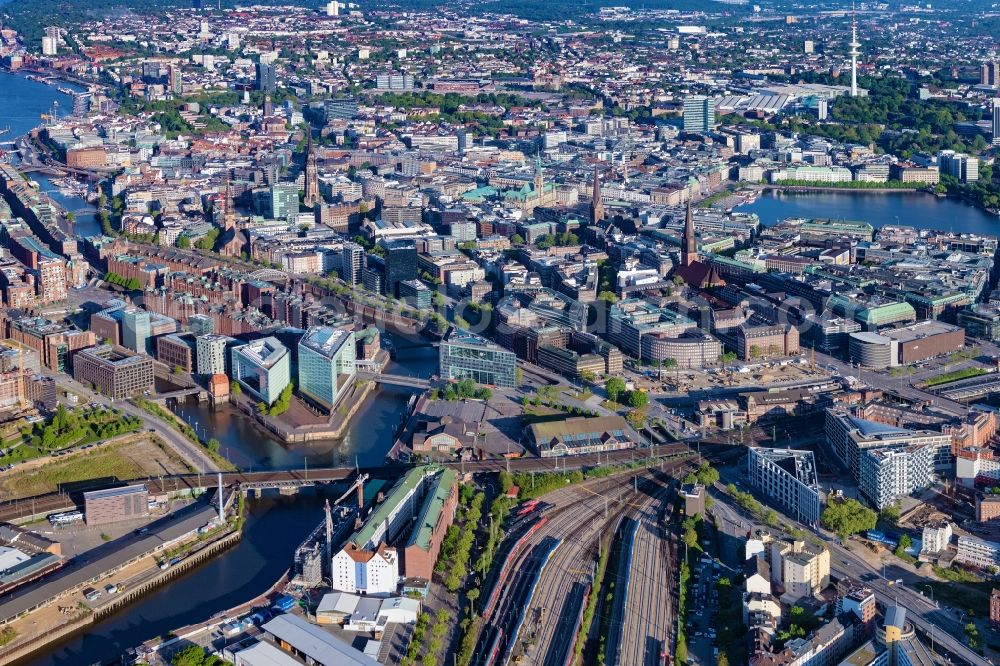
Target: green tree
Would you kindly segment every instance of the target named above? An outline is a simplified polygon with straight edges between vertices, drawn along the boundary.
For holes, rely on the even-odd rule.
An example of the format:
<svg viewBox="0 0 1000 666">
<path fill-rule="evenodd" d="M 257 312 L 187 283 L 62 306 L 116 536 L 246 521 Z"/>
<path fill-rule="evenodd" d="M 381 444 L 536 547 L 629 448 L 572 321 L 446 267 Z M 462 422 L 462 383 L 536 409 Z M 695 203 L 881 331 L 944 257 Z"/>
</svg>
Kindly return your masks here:
<svg viewBox="0 0 1000 666">
<path fill-rule="evenodd" d="M 176 242 L 176 247 L 183 249 L 189 249 L 191 246 L 191 242 L 189 237 L 184 235 L 179 235 Z"/>
<path fill-rule="evenodd" d="M 207 665 L 218 663 L 218 660 L 213 657 L 210 659 L 203 648 L 197 645 L 190 645 L 175 654 L 171 660 L 171 666 L 209 666 Z"/>
<path fill-rule="evenodd" d="M 640 409 L 648 405 L 649 401 L 648 395 L 645 391 L 637 390 L 628 392 L 628 405 L 636 409 Z"/>
<path fill-rule="evenodd" d="M 823 527 L 838 534 L 842 540 L 851 535 L 875 528 L 877 520 L 877 514 L 854 499 L 850 499 L 840 502 L 830 502 L 822 514 L 821 519 Z"/>
<path fill-rule="evenodd" d="M 675 661 L 678 666 L 684 666 L 688 660 L 688 653 L 686 641 L 681 635 L 677 641 L 675 652 Z"/>
<path fill-rule="evenodd" d="M 879 518 L 888 523 L 895 525 L 901 517 L 901 507 L 898 501 L 885 507 L 879 514 Z"/>
<path fill-rule="evenodd" d="M 505 470 L 501 470 L 498 475 L 498 479 L 501 490 L 502 493 L 506 494 L 510 490 L 513 485 L 513 479 L 510 473 Z"/>
<path fill-rule="evenodd" d="M 619 399 L 626 390 L 626 386 L 624 380 L 618 377 L 610 377 L 605 384 L 605 390 L 609 400 L 617 403 Z"/>
<path fill-rule="evenodd" d="M 706 486 L 712 486 L 719 481 L 720 475 L 718 471 L 707 462 L 702 462 L 696 473 L 698 482 Z"/>
</svg>

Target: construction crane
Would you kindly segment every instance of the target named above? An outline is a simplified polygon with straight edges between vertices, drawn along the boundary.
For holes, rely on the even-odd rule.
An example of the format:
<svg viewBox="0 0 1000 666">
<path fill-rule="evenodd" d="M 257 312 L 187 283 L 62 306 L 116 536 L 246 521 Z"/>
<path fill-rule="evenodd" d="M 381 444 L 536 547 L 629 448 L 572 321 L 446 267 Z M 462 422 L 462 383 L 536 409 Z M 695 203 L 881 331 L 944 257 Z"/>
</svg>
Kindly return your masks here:
<svg viewBox="0 0 1000 666">
<path fill-rule="evenodd" d="M 367 474 L 359 474 L 359 475 L 352 484 L 340 497 L 335 500 L 334 504 L 338 505 L 357 489 L 358 499 L 358 511 L 360 512 L 363 507 L 363 484 L 369 479 L 369 475 Z"/>
<path fill-rule="evenodd" d="M 53 101 L 52 106 L 48 113 L 44 113 L 40 114 L 40 118 L 45 121 L 46 121 L 46 125 L 50 125 L 55 122 L 58 118 L 58 113 L 59 105 L 58 101 Z"/>
</svg>

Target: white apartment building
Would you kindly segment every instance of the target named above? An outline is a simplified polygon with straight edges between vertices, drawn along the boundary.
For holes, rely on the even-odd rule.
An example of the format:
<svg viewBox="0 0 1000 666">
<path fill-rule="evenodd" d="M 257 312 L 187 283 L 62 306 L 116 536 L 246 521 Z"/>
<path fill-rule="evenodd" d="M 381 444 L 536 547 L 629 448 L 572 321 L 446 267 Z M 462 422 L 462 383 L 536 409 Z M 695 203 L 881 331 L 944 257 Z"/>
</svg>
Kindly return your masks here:
<svg viewBox="0 0 1000 666">
<path fill-rule="evenodd" d="M 939 523 L 934 523 L 924 526 L 922 534 L 922 547 L 921 552 L 930 554 L 944 552 L 950 544 L 953 534 L 951 522 L 944 521 Z"/>
<path fill-rule="evenodd" d="M 923 444 L 913 444 L 908 446 L 864 450 L 860 459 L 859 489 L 872 503 L 880 511 L 900 498 L 927 487 L 933 482 L 933 451 L 930 446 Z"/>
<path fill-rule="evenodd" d="M 362 550 L 350 544 L 332 557 L 331 575 L 333 588 L 341 591 L 374 595 L 389 595 L 396 592 L 399 580 L 399 560 L 397 550 L 383 544 L 375 551 Z"/>
<path fill-rule="evenodd" d="M 798 521 L 808 524 L 815 524 L 820 518 L 820 503 L 815 461 L 812 451 L 768 449 L 750 446 L 747 461 L 748 476 L 752 485 L 772 503 L 776 503 L 784 511 L 795 517 Z"/>
<path fill-rule="evenodd" d="M 980 539 L 972 536 L 960 535 L 957 541 L 957 553 L 954 561 L 973 565 L 984 569 L 994 566 L 1000 566 L 1000 544 Z"/>
<path fill-rule="evenodd" d="M 197 372 L 203 375 L 226 374 L 226 348 L 237 340 L 228 336 L 215 334 L 200 335 L 196 340 L 196 354 Z"/>
</svg>

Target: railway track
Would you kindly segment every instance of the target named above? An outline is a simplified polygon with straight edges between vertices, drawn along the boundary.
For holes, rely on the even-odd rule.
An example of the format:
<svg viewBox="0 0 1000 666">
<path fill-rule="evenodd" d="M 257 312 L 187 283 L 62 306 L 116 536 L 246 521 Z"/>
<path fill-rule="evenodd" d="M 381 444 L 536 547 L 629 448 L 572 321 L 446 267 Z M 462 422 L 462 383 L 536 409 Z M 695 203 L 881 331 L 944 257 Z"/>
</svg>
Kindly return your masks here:
<svg viewBox="0 0 1000 666">
<path fill-rule="evenodd" d="M 488 665 L 502 662 L 495 660 L 511 653 L 541 664 L 538 654 L 545 656 L 547 651 L 524 655 L 525 642 L 529 647 L 549 642 L 551 633 L 558 630 L 570 644 L 575 636 L 569 637 L 575 618 L 565 618 L 555 606 L 575 583 L 589 584 L 595 559 L 597 540 L 602 527 L 625 511 L 633 498 L 632 486 L 622 488 L 622 478 L 610 477 L 551 492 L 545 500 L 555 506 L 544 513 L 546 521 L 544 528 L 531 536 L 519 552 L 511 553 L 510 579 L 495 582 L 493 586 L 500 586 L 498 598 L 488 615 L 472 663 Z M 530 608 L 525 603 L 526 580 L 538 573 L 534 559 L 536 546 L 551 538 L 559 541 L 538 581 Z M 510 626 L 510 612 L 525 615 L 519 644 L 507 645 L 512 636 L 501 636 L 505 626 Z M 616 487 L 622 490 L 620 497 L 605 496 Z M 644 483 L 651 482 L 649 470 L 637 474 L 646 477 Z M 555 589 L 553 579 L 564 584 Z M 684 463 L 678 460 L 674 468 Z"/>
<path fill-rule="evenodd" d="M 637 513 L 667 493 L 662 483 L 664 473 L 655 468 L 637 472 L 633 483 L 624 488 L 620 478 L 616 485 L 626 492 L 619 498 L 613 499 L 595 495 L 582 502 L 552 527 L 562 544 L 553 557 L 552 565 L 543 573 L 536 596 L 537 601 L 530 610 L 545 618 L 538 621 L 538 629 L 526 647 L 522 663 L 543 666 L 564 666 L 571 655 L 577 632 L 577 619 L 583 603 L 583 591 L 592 584 L 601 536 L 609 529 L 616 528 L 624 516 Z M 671 466 L 671 473 L 675 473 L 683 464 Z"/>
<path fill-rule="evenodd" d="M 365 468 L 322 468 L 252 472 L 240 471 L 222 473 L 222 483 L 227 486 L 238 485 L 244 488 L 266 488 L 295 487 L 342 481 L 353 478 L 356 473 L 366 473 L 375 478 L 397 478 L 409 469 L 408 465 L 394 464 Z M 575 456 L 568 466 L 565 459 L 526 458 L 509 462 L 510 469 L 515 472 L 537 471 L 541 472 L 590 467 L 600 464 L 625 463 L 636 457 L 647 455 L 661 456 L 663 464 L 670 466 L 679 464 L 693 454 L 685 444 L 660 445 L 640 452 L 619 451 L 601 456 L 589 455 Z M 82 507 L 82 491 L 99 489 L 125 484 L 124 480 L 114 483 L 101 480 L 88 487 L 75 489 L 73 493 L 53 493 L 10 501 L 0 506 L 0 521 L 10 522 L 42 514 L 70 511 Z M 134 479 L 129 482 L 146 484 L 151 494 L 163 494 L 216 485 L 215 473 L 203 473 Z M 508 463 L 500 461 L 480 461 L 464 463 L 446 463 L 450 467 L 470 473 L 495 472 L 506 468 Z"/>
<path fill-rule="evenodd" d="M 676 481 L 672 479 L 642 505 L 631 509 L 626 517 L 635 522 L 630 527 L 628 556 L 619 569 L 627 573 L 619 577 L 616 592 L 624 596 L 616 601 L 612 622 L 615 632 L 609 639 L 606 648 L 606 664 L 620 666 L 658 666 L 664 664 L 672 652 L 670 616 L 672 606 L 670 564 L 673 560 L 673 551 L 663 517 L 672 515 L 673 502 L 668 500 L 676 490 Z"/>
<path fill-rule="evenodd" d="M 638 512 L 634 519 L 637 520 L 628 568 L 630 572 L 621 627 L 621 640 L 617 650 L 618 659 L 607 663 L 622 666 L 661 666 L 670 652 L 670 611 L 671 607 L 670 590 L 671 570 L 667 540 L 655 506 L 651 504 Z"/>
</svg>

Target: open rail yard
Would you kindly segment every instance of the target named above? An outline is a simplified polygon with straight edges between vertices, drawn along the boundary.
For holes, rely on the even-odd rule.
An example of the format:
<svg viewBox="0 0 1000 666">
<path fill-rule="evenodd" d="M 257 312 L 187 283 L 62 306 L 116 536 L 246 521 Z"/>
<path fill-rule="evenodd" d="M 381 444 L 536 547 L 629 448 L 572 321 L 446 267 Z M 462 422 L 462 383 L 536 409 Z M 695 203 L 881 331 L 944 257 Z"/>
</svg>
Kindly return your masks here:
<svg viewBox="0 0 1000 666">
<path fill-rule="evenodd" d="M 594 629 L 583 626 L 584 609 L 594 588 L 596 570 L 602 546 L 609 547 L 606 534 L 622 535 L 621 526 L 630 523 L 636 528 L 625 533 L 638 533 L 634 544 L 630 535 L 626 549 L 636 568 L 634 584 L 615 586 L 614 607 L 623 607 L 628 594 L 628 617 L 619 618 L 621 650 L 614 650 L 617 664 L 659 664 L 671 652 L 673 553 L 662 517 L 672 515 L 670 499 L 678 487 L 674 478 L 693 466 L 690 461 L 676 461 L 668 466 L 636 471 L 557 490 L 536 501 L 526 503 L 512 515 L 503 547 L 496 560 L 499 568 L 490 574 L 483 603 L 483 627 L 472 663 L 484 666 L 517 663 L 521 665 L 562 666 L 572 662 L 579 635 Z"/>
</svg>

